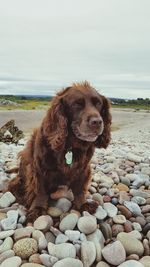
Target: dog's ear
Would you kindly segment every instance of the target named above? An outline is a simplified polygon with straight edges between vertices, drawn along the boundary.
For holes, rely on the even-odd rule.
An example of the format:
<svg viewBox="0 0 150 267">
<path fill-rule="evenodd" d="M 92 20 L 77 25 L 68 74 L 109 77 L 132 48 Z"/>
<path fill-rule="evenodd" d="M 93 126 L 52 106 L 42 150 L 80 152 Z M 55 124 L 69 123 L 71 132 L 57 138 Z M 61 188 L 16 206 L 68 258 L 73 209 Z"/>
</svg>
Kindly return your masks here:
<svg viewBox="0 0 150 267">
<path fill-rule="evenodd" d="M 63 103 L 62 102 L 62 98 L 58 95 L 52 100 L 51 105 L 43 122 L 43 130 L 44 134 L 46 137 L 49 144 L 54 151 L 58 151 L 63 150 L 65 143 L 66 138 L 68 134 L 67 123 L 67 119 L 64 113 Z"/>
<path fill-rule="evenodd" d="M 101 95 L 103 101 L 103 105 L 101 113 L 101 115 L 103 119 L 104 124 L 104 128 L 103 132 L 98 138 L 95 143 L 96 147 L 101 148 L 107 148 L 108 144 L 110 143 L 111 137 L 111 123 L 112 117 L 110 111 L 110 101 L 105 97 Z"/>
</svg>

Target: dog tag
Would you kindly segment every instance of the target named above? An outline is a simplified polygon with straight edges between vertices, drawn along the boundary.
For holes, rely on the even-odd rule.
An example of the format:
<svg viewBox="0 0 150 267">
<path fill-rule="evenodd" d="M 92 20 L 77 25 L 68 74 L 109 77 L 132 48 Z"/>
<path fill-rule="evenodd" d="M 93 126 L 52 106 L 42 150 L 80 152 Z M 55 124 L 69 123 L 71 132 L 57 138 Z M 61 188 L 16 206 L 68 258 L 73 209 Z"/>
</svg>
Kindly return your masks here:
<svg viewBox="0 0 150 267">
<path fill-rule="evenodd" d="M 66 163 L 67 165 L 71 165 L 73 160 L 73 155 L 72 151 L 68 151 L 65 155 Z"/>
</svg>

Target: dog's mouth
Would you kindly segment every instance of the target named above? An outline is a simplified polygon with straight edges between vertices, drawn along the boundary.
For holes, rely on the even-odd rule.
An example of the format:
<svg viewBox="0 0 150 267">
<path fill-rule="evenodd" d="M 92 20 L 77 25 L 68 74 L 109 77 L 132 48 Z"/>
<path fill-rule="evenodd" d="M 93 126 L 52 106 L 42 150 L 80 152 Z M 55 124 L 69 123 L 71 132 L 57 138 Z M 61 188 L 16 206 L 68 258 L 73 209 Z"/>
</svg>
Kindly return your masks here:
<svg viewBox="0 0 150 267">
<path fill-rule="evenodd" d="M 93 133 L 86 131 L 88 132 L 81 131 L 79 127 L 78 126 L 76 127 L 72 127 L 73 132 L 78 139 L 89 142 L 95 142 L 99 135 L 101 135 L 103 131 L 103 129 L 100 130 L 96 132 L 91 132 Z"/>
</svg>

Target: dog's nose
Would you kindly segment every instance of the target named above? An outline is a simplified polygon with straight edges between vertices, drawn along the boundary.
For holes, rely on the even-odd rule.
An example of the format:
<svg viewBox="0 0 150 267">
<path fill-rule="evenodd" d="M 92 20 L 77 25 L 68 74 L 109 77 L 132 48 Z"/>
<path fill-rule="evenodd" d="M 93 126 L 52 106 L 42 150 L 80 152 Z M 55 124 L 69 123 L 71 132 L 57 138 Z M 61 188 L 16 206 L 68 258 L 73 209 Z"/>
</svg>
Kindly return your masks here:
<svg viewBox="0 0 150 267">
<path fill-rule="evenodd" d="M 102 119 L 100 118 L 95 117 L 91 117 L 89 120 L 89 126 L 92 127 L 100 127 L 100 126 L 102 123 Z"/>
</svg>

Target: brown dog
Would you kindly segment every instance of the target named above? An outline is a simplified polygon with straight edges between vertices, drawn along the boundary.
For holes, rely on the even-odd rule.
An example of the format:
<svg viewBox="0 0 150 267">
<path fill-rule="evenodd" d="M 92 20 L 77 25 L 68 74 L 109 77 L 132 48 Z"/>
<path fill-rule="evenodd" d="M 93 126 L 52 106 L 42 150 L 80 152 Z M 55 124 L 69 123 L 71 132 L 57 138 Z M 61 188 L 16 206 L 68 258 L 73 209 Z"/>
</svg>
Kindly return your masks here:
<svg viewBox="0 0 150 267">
<path fill-rule="evenodd" d="M 28 210 L 28 221 L 32 221 L 41 214 L 46 213 L 48 203 L 48 199 L 51 193 L 55 192 L 59 186 L 64 185 L 72 189 L 74 196 L 74 205 L 78 210 L 86 201 L 86 195 L 91 178 L 90 161 L 96 147 L 101 148 L 106 148 L 110 140 L 110 135 L 111 117 L 109 107 L 109 101 L 103 96 L 98 93 L 88 82 L 74 84 L 58 93 L 53 99 L 50 107 L 40 127 L 35 130 L 30 140 L 25 148 L 20 154 L 20 163 L 18 177 L 9 182 L 9 189 L 16 197 L 18 202 L 25 205 Z M 89 204 L 89 211 L 93 203 Z"/>
</svg>

